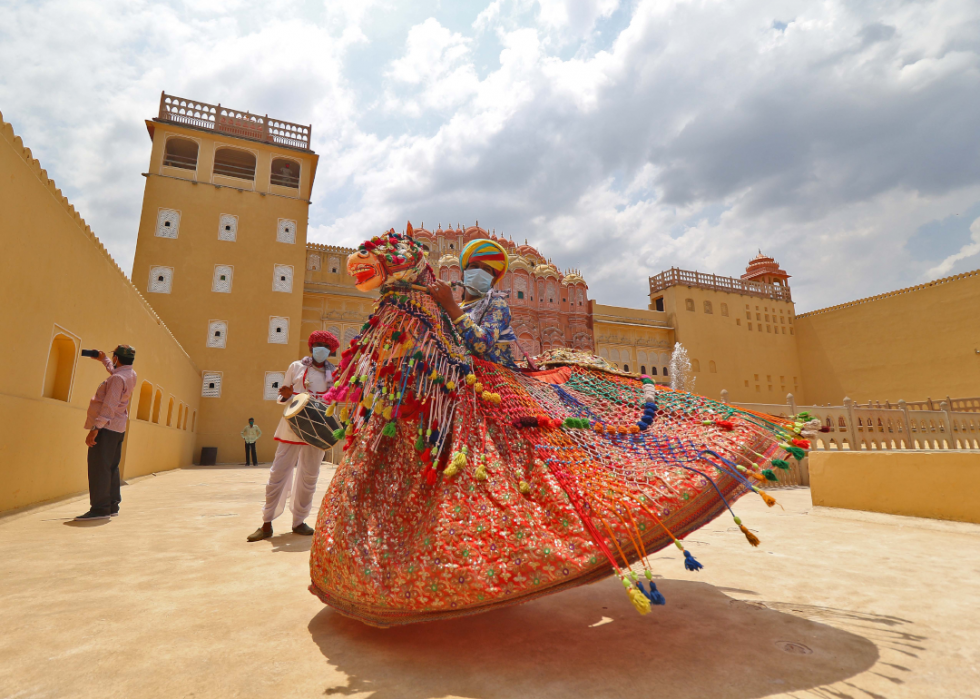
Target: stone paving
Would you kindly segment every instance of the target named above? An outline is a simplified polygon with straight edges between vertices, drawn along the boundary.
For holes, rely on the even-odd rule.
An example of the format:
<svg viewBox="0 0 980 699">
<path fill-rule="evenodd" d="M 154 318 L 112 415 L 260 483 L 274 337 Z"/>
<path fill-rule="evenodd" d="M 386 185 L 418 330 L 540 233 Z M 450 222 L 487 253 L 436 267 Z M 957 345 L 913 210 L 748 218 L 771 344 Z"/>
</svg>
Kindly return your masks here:
<svg viewBox="0 0 980 699">
<path fill-rule="evenodd" d="M 688 545 L 706 569 L 689 574 L 672 548 L 654 556 L 667 606 L 638 616 L 615 579 L 472 618 L 385 630 L 373 629 L 335 614 L 307 592 L 309 539 L 288 532 L 288 515 L 277 521 L 285 534 L 251 545 L 244 538 L 258 526 L 266 469 L 242 467 L 188 468 L 142 478 L 124 488 L 122 515 L 108 522 L 80 525 L 69 518 L 86 510 L 87 498 L 74 498 L 0 518 L 0 698 L 260 698 L 369 697 L 373 699 L 656 698 L 936 699 L 980 697 L 980 526 L 812 507 L 808 489 L 776 491 L 783 508 L 767 509 L 756 496 L 743 498 L 735 508 L 763 542 L 752 550 L 726 516 L 690 536 Z M 324 468 L 317 503 L 334 471 Z"/>
</svg>

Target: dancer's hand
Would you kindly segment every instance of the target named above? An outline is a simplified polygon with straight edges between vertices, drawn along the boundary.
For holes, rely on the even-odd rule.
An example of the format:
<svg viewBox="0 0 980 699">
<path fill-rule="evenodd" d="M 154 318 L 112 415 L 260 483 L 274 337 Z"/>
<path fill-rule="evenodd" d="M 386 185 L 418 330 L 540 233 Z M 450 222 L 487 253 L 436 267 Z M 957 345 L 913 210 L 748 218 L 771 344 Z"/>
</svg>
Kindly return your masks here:
<svg viewBox="0 0 980 699">
<path fill-rule="evenodd" d="M 436 279 L 425 287 L 436 302 L 443 308 L 453 321 L 454 321 L 464 314 L 459 307 L 453 294 L 452 288 L 450 284 L 444 281 Z"/>
<path fill-rule="evenodd" d="M 280 397 L 284 400 L 288 400 L 293 394 L 293 390 L 291 386 L 285 385 L 279 389 L 279 393 Z"/>
</svg>

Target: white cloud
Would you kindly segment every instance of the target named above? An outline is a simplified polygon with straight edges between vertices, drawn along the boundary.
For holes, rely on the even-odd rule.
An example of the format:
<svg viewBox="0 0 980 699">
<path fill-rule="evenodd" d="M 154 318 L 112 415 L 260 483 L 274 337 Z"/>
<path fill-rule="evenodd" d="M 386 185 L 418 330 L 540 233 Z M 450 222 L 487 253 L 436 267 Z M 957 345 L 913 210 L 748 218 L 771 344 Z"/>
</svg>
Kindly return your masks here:
<svg viewBox="0 0 980 699">
<path fill-rule="evenodd" d="M 311 239 L 349 245 L 409 218 L 417 224 L 481 223 L 536 243 L 561 266 L 582 268 L 595 296 L 604 302 L 643 306 L 646 276 L 673 265 L 736 275 L 760 246 L 790 272 L 801 311 L 912 284 L 974 259 L 980 239 L 959 239 L 934 255 L 908 253 L 904 244 L 922 227 L 980 203 L 980 32 L 980 6 L 967 0 L 866 5 L 834 0 L 816 4 L 795 0 L 639 0 L 631 4 L 602 0 L 482 0 L 461 20 L 463 4 L 448 12 L 422 2 L 405 7 L 333 2 L 297 15 L 294 5 L 206 4 L 73 3 L 7 4 L 0 25 L 0 105 L 124 265 L 131 258 L 149 144 L 141 120 L 154 114 L 160 89 L 313 125 L 314 146 L 321 156 L 311 216 Z"/>
<path fill-rule="evenodd" d="M 941 277 L 948 274 L 957 262 L 971 258 L 980 254 L 980 218 L 976 218 L 970 226 L 971 238 L 972 242 L 963 246 L 958 252 L 945 258 L 939 265 L 928 270 L 929 277 Z"/>
</svg>

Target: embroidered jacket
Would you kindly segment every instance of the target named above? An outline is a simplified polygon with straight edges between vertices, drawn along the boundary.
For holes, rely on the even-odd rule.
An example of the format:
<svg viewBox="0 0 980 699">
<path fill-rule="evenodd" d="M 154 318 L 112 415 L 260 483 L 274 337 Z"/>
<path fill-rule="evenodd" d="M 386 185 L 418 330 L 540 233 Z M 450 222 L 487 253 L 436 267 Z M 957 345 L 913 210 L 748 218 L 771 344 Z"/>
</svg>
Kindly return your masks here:
<svg viewBox="0 0 980 699">
<path fill-rule="evenodd" d="M 505 295 L 492 289 L 485 297 L 472 302 L 464 308 L 464 314 L 456 320 L 456 325 L 462 336 L 464 343 L 471 353 L 485 360 L 500 364 L 514 369 L 518 368 L 512 352 L 512 344 L 518 340 L 511 326 L 511 313 Z"/>
</svg>

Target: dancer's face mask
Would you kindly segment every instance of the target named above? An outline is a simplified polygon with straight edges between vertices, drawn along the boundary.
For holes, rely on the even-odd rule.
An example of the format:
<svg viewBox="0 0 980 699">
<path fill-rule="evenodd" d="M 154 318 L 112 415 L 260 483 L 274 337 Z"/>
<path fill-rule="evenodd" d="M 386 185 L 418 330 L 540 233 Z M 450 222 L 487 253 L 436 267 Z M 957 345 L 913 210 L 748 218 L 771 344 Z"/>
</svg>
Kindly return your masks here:
<svg viewBox="0 0 980 699">
<path fill-rule="evenodd" d="M 479 296 L 485 296 L 493 285 L 493 277 L 487 272 L 481 269 L 475 268 L 465 270 L 463 276 L 463 281 L 464 287 L 472 293 Z"/>
<path fill-rule="evenodd" d="M 312 355 L 315 362 L 319 363 L 323 363 L 329 358 L 330 354 L 330 350 L 325 347 L 314 347 L 312 350 Z"/>
</svg>

